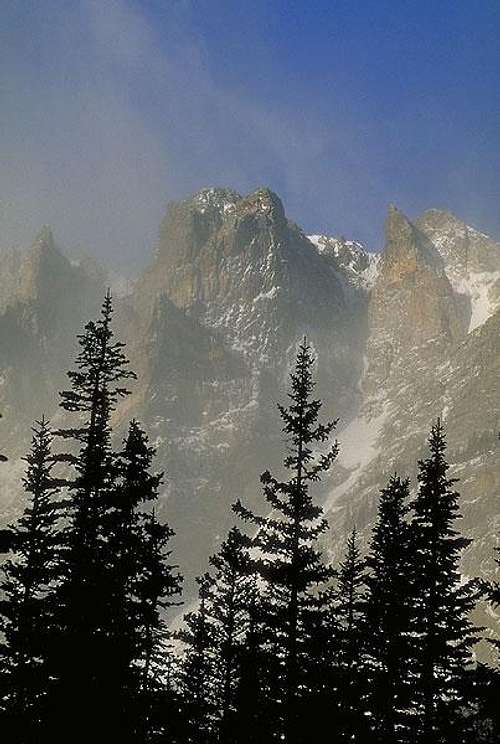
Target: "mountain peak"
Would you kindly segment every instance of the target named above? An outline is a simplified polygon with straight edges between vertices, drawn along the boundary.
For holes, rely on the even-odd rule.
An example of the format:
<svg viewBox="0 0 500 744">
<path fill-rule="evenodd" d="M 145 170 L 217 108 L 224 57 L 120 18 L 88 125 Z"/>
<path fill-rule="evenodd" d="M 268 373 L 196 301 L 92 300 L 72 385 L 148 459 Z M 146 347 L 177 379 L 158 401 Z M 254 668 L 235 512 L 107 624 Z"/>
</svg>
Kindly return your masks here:
<svg viewBox="0 0 500 744">
<path fill-rule="evenodd" d="M 390 204 L 387 213 L 385 221 L 385 230 L 386 240 L 389 241 L 396 237 L 400 238 L 402 233 L 412 236 L 414 229 L 412 224 L 405 214 L 397 208 L 394 204 Z"/>
<path fill-rule="evenodd" d="M 459 283 L 471 273 L 494 272 L 500 271 L 500 244 L 489 236 L 465 222 L 452 213 L 438 209 L 428 209 L 416 221 L 417 228 L 427 236 L 442 257 L 451 279 L 455 281 L 458 291 L 460 291 Z"/>
<path fill-rule="evenodd" d="M 433 222 L 437 223 L 442 222 L 456 222 L 461 224 L 465 224 L 464 221 L 459 218 L 453 213 L 448 210 L 439 208 L 429 208 L 422 213 L 416 222 Z"/>
<path fill-rule="evenodd" d="M 403 212 L 393 205 L 390 204 L 385 222 L 385 246 L 383 256 L 383 266 L 391 275 L 395 273 L 401 276 L 416 271 L 419 266 L 424 265 L 442 274 L 443 268 L 441 259 L 428 237 L 415 226 Z"/>
<path fill-rule="evenodd" d="M 238 211 L 246 213 L 251 212 L 258 215 L 263 215 L 276 222 L 283 222 L 286 220 L 284 207 L 281 200 L 277 194 L 267 187 L 260 187 L 246 196 L 245 196 L 238 206 Z"/>
<path fill-rule="evenodd" d="M 195 193 L 189 200 L 202 214 L 209 209 L 215 210 L 223 215 L 234 209 L 235 204 L 242 199 L 241 195 L 233 189 L 222 187 L 206 187 Z"/>
</svg>

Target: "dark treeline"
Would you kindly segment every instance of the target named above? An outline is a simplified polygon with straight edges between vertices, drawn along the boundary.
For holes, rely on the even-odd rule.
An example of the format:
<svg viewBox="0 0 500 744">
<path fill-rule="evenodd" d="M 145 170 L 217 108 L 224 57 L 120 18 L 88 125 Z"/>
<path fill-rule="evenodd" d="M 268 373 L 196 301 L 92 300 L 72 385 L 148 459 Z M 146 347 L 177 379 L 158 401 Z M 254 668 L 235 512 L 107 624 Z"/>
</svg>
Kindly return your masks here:
<svg viewBox="0 0 500 744">
<path fill-rule="evenodd" d="M 500 676 L 497 668 L 477 661 L 473 651 L 483 632 L 470 622 L 471 611 L 480 599 L 500 606 L 500 585 L 462 579 L 459 569 L 461 554 L 469 542 L 457 529 L 460 514 L 455 480 L 448 473 L 445 433 L 438 418 L 429 433 L 427 457 L 419 462 L 416 487 L 395 473 L 379 494 L 378 514 L 369 545 L 361 545 L 354 525 L 341 562 L 334 567 L 322 551 L 328 527 L 321 506 L 314 501 L 314 487 L 334 463 L 339 449 L 333 437 L 337 422 L 321 422 L 321 402 L 314 398 L 313 356 L 306 340 L 299 347 L 285 406 L 279 406 L 286 449 L 283 474 L 262 473 L 263 504 L 258 514 L 238 500 L 233 507 L 236 522 L 198 582 L 199 598 L 180 626 L 168 624 L 181 600 L 182 577 L 171 556 L 172 529 L 160 520 L 155 505 L 164 475 L 153 470 L 155 453 L 138 421 L 131 421 L 121 447 L 113 448 L 111 423 L 113 412 L 134 378 L 122 344 L 113 337 L 111 297 L 106 296 L 98 321 L 88 323 L 80 337 L 75 370 L 68 372 L 69 388 L 61 393 L 64 427 L 54 430 L 44 418 L 35 423 L 23 481 L 27 507 L 18 522 L 0 533 L 0 550 L 7 554 L 1 573 L 0 721 L 2 740 L 14 744 L 93 742 L 197 744 L 308 744 L 326 736 L 333 742 L 370 742 L 381 744 L 491 744 L 499 741 Z M 490 643 L 500 652 L 500 638 Z"/>
</svg>

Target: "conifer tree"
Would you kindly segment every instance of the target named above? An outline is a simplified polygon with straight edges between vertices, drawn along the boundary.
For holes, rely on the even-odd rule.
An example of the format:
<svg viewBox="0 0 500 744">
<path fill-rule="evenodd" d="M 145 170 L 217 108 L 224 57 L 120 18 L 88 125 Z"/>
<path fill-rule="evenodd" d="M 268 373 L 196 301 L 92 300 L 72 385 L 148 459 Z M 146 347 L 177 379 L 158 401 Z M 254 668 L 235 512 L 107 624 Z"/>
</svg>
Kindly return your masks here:
<svg viewBox="0 0 500 744">
<path fill-rule="evenodd" d="M 463 714 L 468 706 L 466 683 L 466 668 L 470 660 L 470 650 L 476 638 L 468 616 L 475 602 L 475 596 L 469 583 L 461 583 L 459 562 L 462 551 L 471 542 L 456 532 L 455 523 L 461 516 L 458 503 L 459 495 L 453 487 L 457 480 L 448 477 L 449 466 L 445 458 L 446 444 L 443 427 L 439 419 L 432 428 L 429 439 L 430 456 L 418 463 L 418 492 L 412 504 L 413 514 L 410 533 L 410 553 L 413 558 L 415 569 L 413 573 L 413 622 L 415 675 L 413 703 L 419 714 L 414 726 L 419 744 L 457 744 L 471 742 Z"/>
<path fill-rule="evenodd" d="M 497 741 L 500 737 L 500 712 L 498 704 L 500 697 L 500 634 L 496 633 L 493 637 L 487 639 L 493 648 L 496 654 L 493 665 L 479 664 L 476 673 L 476 681 L 478 705 L 478 713 L 481 725 L 489 731 L 490 737 L 484 737 L 484 741 L 488 743 Z M 496 581 L 483 582 L 483 594 L 489 602 L 493 611 L 498 613 L 500 606 L 500 582 Z M 500 547 L 496 547 L 495 553 L 499 556 L 494 560 L 500 569 Z"/>
<path fill-rule="evenodd" d="M 185 646 L 181 687 L 184 700 L 186 720 L 186 744 L 209 744 L 215 741 L 215 730 L 217 692 L 215 688 L 215 650 L 216 646 L 214 626 L 208 611 L 213 582 L 212 577 L 207 573 L 197 579 L 199 590 L 199 605 L 197 609 L 187 614 L 184 619 L 184 627 L 178 636 Z"/>
<path fill-rule="evenodd" d="M 249 599 L 250 580 L 248 574 L 248 560 L 246 550 L 250 541 L 234 526 L 222 544 L 218 553 L 210 558 L 210 564 L 215 569 L 212 588 L 207 609 L 213 623 L 216 649 L 215 670 L 215 682 L 217 694 L 218 722 L 218 741 L 224 744 L 233 740 L 236 714 L 236 698 L 241 668 L 241 655 L 242 645 L 248 624 L 247 612 Z"/>
<path fill-rule="evenodd" d="M 486 595 L 493 608 L 496 609 L 500 608 L 500 581 L 493 581 L 486 585 Z M 490 639 L 490 643 L 496 650 L 500 659 L 500 635 L 495 638 Z M 495 551 L 498 556 L 495 560 L 499 571 L 500 567 L 500 547 L 496 547 Z"/>
<path fill-rule="evenodd" d="M 280 664 L 273 651 L 273 628 L 269 625 L 266 603 L 259 590 L 257 576 L 251 573 L 246 594 L 246 631 L 239 650 L 239 670 L 235 701 L 235 709 L 233 731 L 234 744 L 266 744 L 276 740 L 279 727 L 279 708 L 273 695 L 275 682 L 279 677 Z"/>
<path fill-rule="evenodd" d="M 411 705 L 409 684 L 412 643 L 411 630 L 411 581 L 413 566 L 409 543 L 409 481 L 394 474 L 380 494 L 377 522 L 374 526 L 367 563 L 369 570 L 367 581 L 369 590 L 367 600 L 365 642 L 370 662 L 368 675 L 370 712 L 374 727 L 375 740 L 385 744 L 392 744 L 409 741 L 411 722 L 409 718 Z"/>
<path fill-rule="evenodd" d="M 267 503 L 272 511 L 269 516 L 257 515 L 237 502 L 235 512 L 256 530 L 254 545 L 261 555 L 255 561 L 255 569 L 263 582 L 269 616 L 267 621 L 274 632 L 273 646 L 276 658 L 282 663 L 274 692 L 275 700 L 279 703 L 282 721 L 275 735 L 287 744 L 297 744 L 310 740 L 310 723 L 305 722 L 305 709 L 316 679 L 322 674 L 311 653 L 315 633 L 320 625 L 319 616 L 327 610 L 320 591 L 333 573 L 323 562 L 316 542 L 328 527 L 321 508 L 315 504 L 309 490 L 331 466 L 337 454 L 337 443 L 317 456 L 312 449 L 328 442 L 337 422 L 319 423 L 318 419 L 322 401 L 311 398 L 314 387 L 312 372 L 314 361 L 310 347 L 304 339 L 299 348 L 291 381 L 288 407 L 278 406 L 289 451 L 283 463 L 289 474 L 288 480 L 279 480 L 266 471 L 261 478 Z"/>
<path fill-rule="evenodd" d="M 366 671 L 364 642 L 366 593 L 366 563 L 362 558 L 355 526 L 348 538 L 344 560 L 340 563 L 337 580 L 337 599 L 335 611 L 337 622 L 336 637 L 337 659 L 337 683 L 340 695 L 338 701 L 340 709 L 339 724 L 339 740 L 349 742 L 362 742 L 366 733 L 363 681 L 365 681 Z"/>
<path fill-rule="evenodd" d="M 122 343 L 114 340 L 112 326 L 112 299 L 108 291 L 103 304 L 100 318 L 87 324 L 78 339 L 80 347 L 76 370 L 68 372 L 71 388 L 61 393 L 61 405 L 64 410 L 77 415 L 75 426 L 59 430 L 58 434 L 73 446 L 65 457 L 75 474 L 68 482 L 70 497 L 67 502 L 67 524 L 64 531 L 64 556 L 61 585 L 58 593 L 59 627 L 52 648 L 53 675 L 57 681 L 53 697 L 50 735 L 55 742 L 67 737 L 67 728 L 82 708 L 93 712 L 83 718 L 81 734 L 92 737 L 97 730 L 103 732 L 108 724 L 114 736 L 119 729 L 116 710 L 106 702 L 105 689 L 109 694 L 110 668 L 108 655 L 111 649 L 105 620 L 109 608 L 110 592 L 110 554 L 107 543 L 104 522 L 117 477 L 116 462 L 112 451 L 110 418 L 119 398 L 127 395 L 126 381 L 136 376 L 129 369 Z"/>
<path fill-rule="evenodd" d="M 141 736 L 146 740 L 152 727 L 151 715 L 160 687 L 158 660 L 165 630 L 162 612 L 173 603 L 180 592 L 181 578 L 169 561 L 170 552 L 168 545 L 173 532 L 168 526 L 160 523 L 156 517 L 154 507 L 151 513 L 143 509 L 156 500 L 163 475 L 149 472 L 156 451 L 149 444 L 147 435 L 134 419 L 130 424 L 123 448 L 116 460 L 117 484 L 109 493 L 102 528 L 108 552 L 108 607 L 102 626 L 107 628 L 108 664 L 114 679 L 109 679 L 109 698 L 114 692 L 118 697 L 114 702 L 108 699 L 108 704 L 117 706 L 123 726 Z"/>
<path fill-rule="evenodd" d="M 58 481 L 53 474 L 55 459 L 51 452 L 52 436 L 49 424 L 43 417 L 33 428 L 31 450 L 25 459 L 27 467 L 23 483 L 28 502 L 23 514 L 11 531 L 15 548 L 14 557 L 4 564 L 0 583 L 2 626 L 5 642 L 2 661 L 4 666 L 6 723 L 12 733 L 9 741 L 26 743 L 39 741 L 39 735 L 49 683 L 46 654 L 47 635 L 52 622 L 52 595 L 58 571 L 59 539 L 58 523 L 59 519 Z"/>
<path fill-rule="evenodd" d="M 140 524 L 141 536 L 138 555 L 139 564 L 132 585 L 132 592 L 137 602 L 137 611 L 134 615 L 138 640 L 138 652 L 132 661 L 134 671 L 139 673 L 137 698 L 139 705 L 139 741 L 148 743 L 159 740 L 166 734 L 173 743 L 180 729 L 177 692 L 172 682 L 175 657 L 172 648 L 172 638 L 165 621 L 165 611 L 172 606 L 181 604 L 178 598 L 181 592 L 182 578 L 174 565 L 170 564 L 170 540 L 174 533 L 168 525 L 160 522 L 153 509 L 152 514 L 143 514 Z M 143 444 L 151 452 L 144 439 Z M 160 710 L 165 707 L 164 716 Z"/>
</svg>

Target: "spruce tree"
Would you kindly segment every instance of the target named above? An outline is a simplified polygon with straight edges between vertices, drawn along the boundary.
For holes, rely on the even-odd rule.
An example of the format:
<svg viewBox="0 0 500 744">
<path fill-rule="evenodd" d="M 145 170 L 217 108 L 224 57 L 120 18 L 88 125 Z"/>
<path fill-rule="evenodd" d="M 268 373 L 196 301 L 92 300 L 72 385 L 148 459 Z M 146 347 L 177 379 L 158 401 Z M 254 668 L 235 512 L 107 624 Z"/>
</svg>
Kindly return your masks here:
<svg viewBox="0 0 500 744">
<path fill-rule="evenodd" d="M 131 665 L 137 677 L 138 686 L 137 699 L 139 709 L 138 726 L 140 744 L 159 741 L 166 735 L 172 743 L 176 741 L 180 728 L 177 691 L 172 679 L 176 661 L 172 646 L 172 635 L 166 624 L 165 613 L 170 607 L 180 604 L 179 597 L 181 592 L 182 578 L 175 565 L 170 564 L 171 551 L 169 545 L 173 532 L 168 525 L 158 521 L 154 508 L 150 514 L 143 514 L 140 523 L 140 539 L 137 570 L 132 582 L 132 594 L 136 602 L 136 611 L 133 615 L 139 645 Z"/>
<path fill-rule="evenodd" d="M 369 589 L 366 610 L 365 644 L 369 659 L 369 705 L 376 741 L 387 744 L 409 741 L 411 724 L 410 715 L 411 706 L 409 682 L 412 644 L 411 629 L 411 581 L 414 556 L 410 553 L 409 502 L 409 481 L 394 474 L 380 494 L 377 521 L 374 527 L 367 562 L 369 573 L 367 580 Z"/>
<path fill-rule="evenodd" d="M 413 705 L 419 716 L 413 725 L 419 744 L 457 744 L 470 742 L 470 735 L 463 715 L 468 706 L 466 669 L 471 660 L 470 648 L 477 639 L 468 617 L 476 599 L 469 583 L 462 583 L 459 566 L 461 552 L 471 542 L 456 532 L 455 523 L 461 516 L 458 502 L 459 494 L 453 489 L 457 479 L 448 478 L 449 466 L 445 458 L 446 444 L 444 431 L 439 418 L 432 428 L 428 442 L 430 451 L 429 457 L 418 462 L 418 492 L 412 504 L 413 518 L 411 523 L 409 551 L 414 563 L 412 582 L 413 602 L 414 674 Z"/>
<path fill-rule="evenodd" d="M 10 742 L 38 742 L 49 684 L 46 654 L 48 633 L 53 621 L 52 597 L 58 573 L 59 541 L 58 527 L 60 504 L 58 500 L 59 483 L 52 473 L 56 458 L 51 453 L 52 436 L 49 423 L 43 418 L 34 425 L 31 449 L 25 459 L 27 467 L 23 483 L 28 502 L 23 514 L 11 530 L 15 547 L 14 557 L 4 564 L 0 583 L 2 626 L 5 642 L 3 649 L 5 718 L 11 732 Z"/>
<path fill-rule="evenodd" d="M 366 670 L 364 641 L 366 592 L 366 563 L 362 558 L 355 526 L 348 538 L 344 560 L 340 563 L 337 580 L 336 603 L 335 612 L 337 623 L 334 640 L 338 654 L 334 662 L 337 667 L 337 678 L 336 683 L 339 694 L 338 701 L 340 712 L 338 728 L 340 741 L 353 742 L 362 742 L 366 733 L 365 705 L 363 684 L 365 680 Z"/>
<path fill-rule="evenodd" d="M 310 489 L 331 466 L 337 454 L 337 443 L 317 455 L 313 450 L 326 444 L 337 422 L 319 423 L 318 419 L 322 403 L 312 397 L 314 386 L 312 371 L 314 360 L 310 347 L 304 339 L 299 348 L 291 381 L 288 406 L 278 406 L 289 451 L 283 463 L 289 474 L 288 480 L 280 480 L 267 471 L 260 477 L 270 512 L 269 516 L 259 516 L 238 502 L 234 509 L 241 518 L 255 529 L 254 547 L 260 554 L 253 564 L 262 582 L 268 610 L 268 623 L 274 633 L 272 642 L 274 653 L 282 666 L 273 693 L 280 710 L 281 721 L 274 735 L 288 744 L 310 741 L 310 721 L 306 722 L 307 701 L 311 699 L 312 691 L 322 673 L 312 653 L 316 633 L 321 624 L 319 617 L 327 611 L 320 592 L 333 573 L 323 562 L 317 545 L 318 539 L 328 528 L 321 507 L 314 503 Z"/>
<path fill-rule="evenodd" d="M 493 581 L 485 585 L 486 596 L 494 609 L 500 608 L 500 581 Z M 490 642 L 497 652 L 500 662 L 500 636 L 490 639 Z M 498 556 L 495 560 L 499 571 L 500 567 L 500 547 L 496 547 L 495 551 Z"/>
<path fill-rule="evenodd" d="M 215 741 L 217 710 L 217 697 L 215 669 L 216 651 L 216 642 L 213 622 L 209 615 L 208 610 L 213 584 L 213 578 L 207 573 L 197 579 L 199 590 L 199 607 L 184 617 L 184 626 L 178 636 L 184 645 L 184 652 L 181 687 L 186 719 L 186 744 L 209 744 Z"/>
<path fill-rule="evenodd" d="M 217 694 L 218 722 L 218 741 L 225 744 L 233 740 L 236 717 L 237 717 L 236 698 L 241 670 L 241 650 L 248 624 L 248 609 L 250 585 L 247 551 L 248 539 L 234 526 L 222 544 L 218 553 L 210 558 L 210 563 L 214 570 L 213 584 L 208 606 L 208 612 L 214 625 L 215 647 L 215 682 Z"/>
<path fill-rule="evenodd" d="M 106 702 L 110 681 L 110 646 L 106 621 L 109 608 L 111 564 L 106 532 L 105 519 L 110 506 L 110 497 L 116 486 L 117 471 L 115 458 L 111 448 L 111 416 L 119 399 L 127 395 L 126 381 L 136 376 L 129 369 L 122 343 L 114 340 L 112 325 L 112 299 L 108 291 L 103 304 L 100 318 L 87 324 L 79 338 L 80 352 L 76 361 L 77 369 L 67 373 L 72 387 L 61 393 L 61 406 L 66 412 L 76 414 L 75 426 L 60 429 L 58 434 L 72 445 L 65 458 L 75 474 L 68 481 L 69 496 L 67 503 L 61 586 L 58 593 L 59 627 L 52 646 L 52 673 L 56 681 L 52 703 L 50 735 L 55 742 L 67 737 L 67 728 L 83 709 L 89 712 L 82 720 L 82 735 L 94 736 L 97 731 L 120 731 L 117 711 Z"/>
<path fill-rule="evenodd" d="M 273 651 L 273 630 L 268 622 L 269 618 L 265 600 L 262 596 L 258 586 L 258 577 L 251 573 L 246 592 L 246 629 L 239 650 L 239 670 L 235 700 L 234 724 L 232 732 L 234 744 L 266 744 L 276 740 L 276 734 L 280 729 L 279 701 L 275 699 L 275 682 L 279 677 L 280 663 Z"/>
<path fill-rule="evenodd" d="M 479 664 L 476 673 L 477 700 L 480 723 L 490 733 L 489 738 L 484 737 L 484 742 L 496 742 L 500 737 L 500 712 L 498 704 L 500 697 L 500 635 L 498 631 L 493 637 L 488 637 L 488 642 L 493 648 L 496 655 L 493 665 Z M 498 613 L 500 606 L 500 581 L 492 581 L 483 583 L 483 596 L 489 601 L 492 611 Z M 500 547 L 496 547 L 495 552 L 498 556 L 494 561 L 500 569 Z"/>
<path fill-rule="evenodd" d="M 173 531 L 166 525 L 160 523 L 149 505 L 157 499 L 163 475 L 149 472 L 156 451 L 149 444 L 147 436 L 136 420 L 132 420 L 123 448 L 116 458 L 116 486 L 109 492 L 103 519 L 102 530 L 108 554 L 108 604 L 103 626 L 106 630 L 110 676 L 108 680 L 109 698 L 115 693 L 116 700 L 108 699 L 108 705 L 115 705 L 124 729 L 135 732 L 146 740 L 153 725 L 151 710 L 155 707 L 160 683 L 158 676 L 158 656 L 166 632 L 162 612 L 173 603 L 180 592 L 181 577 L 169 562 L 170 551 L 168 547 Z"/>
</svg>

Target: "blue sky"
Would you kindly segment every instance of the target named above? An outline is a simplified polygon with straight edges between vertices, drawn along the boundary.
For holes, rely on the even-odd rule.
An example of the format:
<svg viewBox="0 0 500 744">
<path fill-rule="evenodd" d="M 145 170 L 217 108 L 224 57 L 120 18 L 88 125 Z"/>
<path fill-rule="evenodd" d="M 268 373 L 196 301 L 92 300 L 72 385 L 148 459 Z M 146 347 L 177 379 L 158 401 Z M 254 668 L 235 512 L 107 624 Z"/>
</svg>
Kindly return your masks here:
<svg viewBox="0 0 500 744">
<path fill-rule="evenodd" d="M 282 196 L 288 215 L 309 231 L 341 234 L 363 240 L 374 250 L 381 246 L 383 218 L 390 201 L 412 216 L 431 206 L 447 208 L 500 238 L 500 2 L 487 0 L 348 0 L 304 1 L 252 0 L 1 0 L 0 11 L 0 245 L 29 242 L 40 224 L 51 223 L 61 244 L 75 250 L 84 249 L 120 264 L 141 265 L 151 253 L 166 200 L 182 197 L 206 185 L 227 185 L 244 192 L 267 184 Z"/>
</svg>

